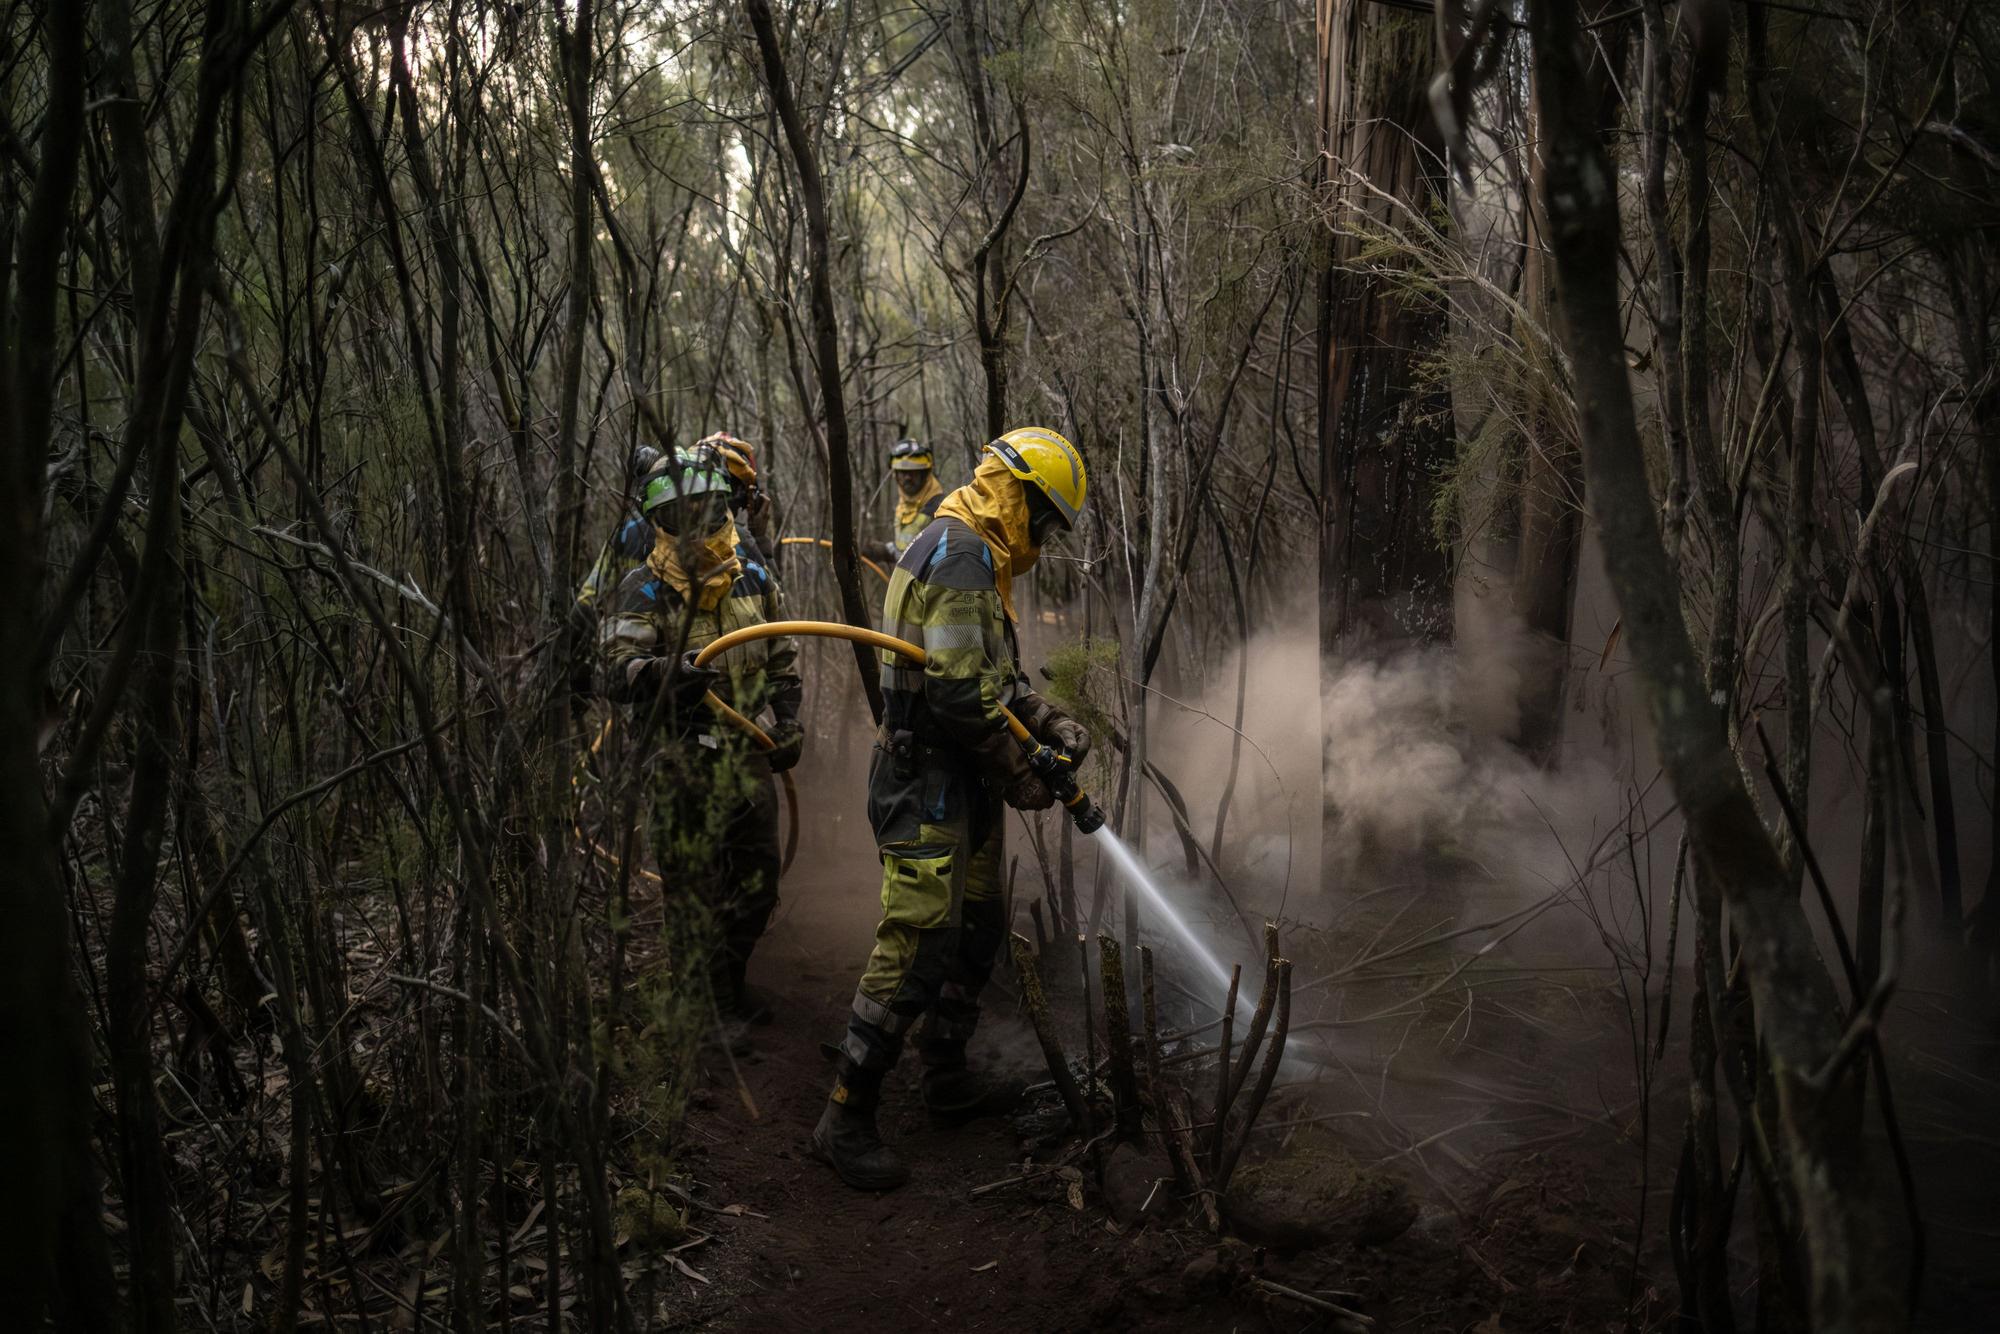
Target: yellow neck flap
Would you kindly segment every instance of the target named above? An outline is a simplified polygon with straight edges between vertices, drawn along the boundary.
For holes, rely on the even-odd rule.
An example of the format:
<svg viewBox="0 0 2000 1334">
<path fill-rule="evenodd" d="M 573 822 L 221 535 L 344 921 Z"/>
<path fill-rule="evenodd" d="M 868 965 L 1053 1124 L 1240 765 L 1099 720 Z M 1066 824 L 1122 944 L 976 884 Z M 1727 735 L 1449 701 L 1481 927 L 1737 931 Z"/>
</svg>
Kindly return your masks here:
<svg viewBox="0 0 2000 1334">
<path fill-rule="evenodd" d="M 648 560 L 649 568 L 701 611 L 711 610 L 719 604 L 741 572 L 742 566 L 735 550 L 739 538 L 734 520 L 730 518 L 700 542 L 699 551 L 699 580 L 692 576 L 682 562 L 679 544 L 674 537 L 657 530 L 654 548 Z"/>
<path fill-rule="evenodd" d="M 1039 556 L 1039 547 L 1032 544 L 1027 501 L 1022 484 L 995 455 L 984 455 L 969 483 L 950 493 L 938 506 L 937 515 L 956 517 L 974 530 L 993 554 L 998 593 L 1009 620 L 1019 624 L 1010 589 L 1013 577 L 1030 569 Z"/>
</svg>

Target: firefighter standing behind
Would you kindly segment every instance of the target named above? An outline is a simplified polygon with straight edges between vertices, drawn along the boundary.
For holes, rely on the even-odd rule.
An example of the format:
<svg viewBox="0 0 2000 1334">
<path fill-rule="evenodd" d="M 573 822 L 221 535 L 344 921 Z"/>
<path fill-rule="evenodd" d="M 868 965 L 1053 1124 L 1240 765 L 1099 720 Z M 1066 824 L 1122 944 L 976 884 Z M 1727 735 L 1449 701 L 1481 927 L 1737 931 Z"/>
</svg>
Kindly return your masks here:
<svg viewBox="0 0 2000 1334">
<path fill-rule="evenodd" d="M 1030 690 L 1020 668 L 1011 582 L 1034 564 L 1044 540 L 1073 525 L 1086 497 L 1084 465 L 1074 445 L 1053 431 L 1024 427 L 990 443 L 969 484 L 951 493 L 898 561 L 886 594 L 883 629 L 926 650 L 924 668 L 885 652 L 880 667 L 887 711 L 870 769 L 868 811 L 882 863 L 882 919 L 850 1013 L 836 1084 L 813 1135 L 813 1150 L 855 1189 L 888 1189 L 907 1180 L 907 1167 L 881 1140 L 874 1123 L 880 1089 L 916 1019 L 924 1017 L 922 1094 L 933 1119 L 949 1125 L 1004 1106 L 1012 1089 L 968 1071 L 965 1051 L 979 1016 L 978 1000 L 1006 931 L 1002 899 L 1004 804 L 1025 810 L 1046 809 L 1053 799 L 1004 725 L 1003 703 L 1042 739 L 1080 762 L 1090 743 L 1084 728 Z"/>
<path fill-rule="evenodd" d="M 731 479 L 730 507 L 736 521 L 739 556 L 750 566 L 756 566 L 768 575 L 776 575 L 778 548 L 773 539 L 773 499 L 761 483 L 755 449 L 751 443 L 719 430 L 696 443 L 697 454 L 712 452 Z M 775 618 L 776 580 L 768 580 L 772 594 L 771 612 Z"/>
<path fill-rule="evenodd" d="M 882 553 L 891 561 L 897 560 L 933 519 L 945 494 L 935 475 L 933 457 L 929 447 L 913 439 L 902 439 L 891 448 L 891 472 L 896 484 L 895 536 L 882 546 Z"/>
<path fill-rule="evenodd" d="M 774 775 L 798 763 L 805 735 L 798 719 L 802 695 L 794 640 L 784 637 L 754 641 L 727 654 L 723 670 L 692 665 L 694 653 L 726 632 L 767 622 L 768 575 L 740 558 L 736 526 L 730 512 L 730 479 L 710 450 L 690 456 L 668 455 L 645 480 L 640 507 L 656 533 L 647 562 L 628 572 L 604 607 L 601 637 L 607 697 L 633 706 L 637 726 L 648 731 L 652 845 L 663 883 L 667 941 L 680 986 L 705 982 L 725 1023 L 717 1035 L 732 1048 L 743 1046 L 742 1024 L 768 1018 L 768 1004 L 743 980 L 747 962 L 776 905 L 780 863 Z M 702 700 L 708 690 L 753 719 L 767 704 L 775 720 L 767 730 L 777 747 L 767 753 L 713 715 Z"/>
</svg>

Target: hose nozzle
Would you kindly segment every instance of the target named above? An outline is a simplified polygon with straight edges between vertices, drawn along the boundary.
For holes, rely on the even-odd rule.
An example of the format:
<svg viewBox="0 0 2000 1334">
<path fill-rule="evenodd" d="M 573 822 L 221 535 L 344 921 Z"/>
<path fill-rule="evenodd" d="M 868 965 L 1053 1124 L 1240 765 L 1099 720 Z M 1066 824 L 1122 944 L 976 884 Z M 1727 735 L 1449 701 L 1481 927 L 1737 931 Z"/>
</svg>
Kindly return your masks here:
<svg viewBox="0 0 2000 1334">
<path fill-rule="evenodd" d="M 1033 742 L 1027 748 L 1027 757 L 1030 769 L 1043 779 L 1051 794 L 1069 813 L 1079 833 L 1087 836 L 1096 832 L 1107 821 L 1101 809 L 1077 784 L 1071 758 L 1064 752 L 1040 742 Z"/>
<path fill-rule="evenodd" d="M 1076 780 L 1073 761 L 1068 754 L 1037 739 L 1010 710 L 1003 710 L 1010 730 L 1024 749 L 1030 769 L 1041 778 L 1053 797 L 1068 811 L 1079 833 L 1087 836 L 1093 834 L 1107 822 L 1100 807 L 1082 790 Z"/>
<path fill-rule="evenodd" d="M 1065 804 L 1079 833 L 1086 836 L 1093 834 L 1106 823 L 1106 818 L 1101 808 L 1078 789 L 1073 799 Z"/>
</svg>

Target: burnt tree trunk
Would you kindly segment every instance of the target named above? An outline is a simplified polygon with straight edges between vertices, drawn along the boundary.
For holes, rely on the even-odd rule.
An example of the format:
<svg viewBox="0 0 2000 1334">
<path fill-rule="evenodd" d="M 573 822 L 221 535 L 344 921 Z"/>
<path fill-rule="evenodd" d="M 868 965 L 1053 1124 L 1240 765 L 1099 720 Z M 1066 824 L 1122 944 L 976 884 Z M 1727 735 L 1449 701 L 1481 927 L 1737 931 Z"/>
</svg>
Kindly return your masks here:
<svg viewBox="0 0 2000 1334">
<path fill-rule="evenodd" d="M 1536 648 L 1518 694 L 1519 716 L 1515 740 L 1538 764 L 1552 761 L 1562 740 L 1563 701 L 1581 532 L 1582 462 L 1569 442 L 1540 415 L 1530 419 L 1530 434 L 1522 443 L 1522 485 L 1517 552 L 1512 588 L 1513 608 Z M 1535 233 L 1526 247 L 1522 283 L 1523 304 L 1540 325 L 1548 327 L 1553 276 L 1545 246 L 1543 214 L 1538 202 L 1531 198 L 1528 212 Z M 1538 194 L 1543 168 L 1539 154 L 1533 154 L 1529 166 L 1530 192 Z"/>
<path fill-rule="evenodd" d="M 1443 344 L 1447 331 L 1442 310 L 1400 297 L 1373 267 L 1391 260 L 1362 258 L 1367 235 L 1403 225 L 1402 205 L 1428 216 L 1441 201 L 1439 138 L 1425 98 L 1433 39 L 1427 18 L 1359 0 L 1318 0 L 1318 186 L 1331 231 L 1321 282 L 1318 378 L 1320 659 L 1324 676 L 1356 652 L 1384 656 L 1402 647 L 1448 639 L 1453 609 L 1451 560 L 1431 531 L 1436 479 L 1453 450 L 1448 394 L 1414 383 L 1418 359 Z M 1342 846 L 1340 810 L 1328 801 L 1322 807 L 1322 876 L 1333 879 L 1332 851 Z"/>
<path fill-rule="evenodd" d="M 46 552 L 43 514 L 58 346 L 56 303 L 67 227 L 84 138 L 86 74 L 84 5 L 44 6 L 40 23 L 50 97 L 35 149 L 39 164 L 25 198 L 11 197 L 1 229 L 12 266 L 0 276 L 0 394 L 9 407 L 0 413 L 0 559 L 18 575 L 20 593 L 0 600 L 0 892 L 8 929 L 0 934 L 0 1047 L 10 1072 L 0 1095 L 0 1172 L 9 1184 L 9 1207 L 0 1214 L 0 1278 L 6 1307 L 29 1325 L 93 1331 L 114 1328 L 116 1289 L 103 1223 L 101 1182 L 92 1146 L 91 1046 L 73 973 L 63 876 L 38 760 L 43 690 L 36 597 L 24 595 L 40 583 Z"/>
<path fill-rule="evenodd" d="M 1414 384 L 1415 362 L 1442 343 L 1445 331 L 1441 312 L 1398 298 L 1362 258 L 1363 231 L 1399 226 L 1399 214 L 1375 189 L 1420 212 L 1429 212 L 1441 197 L 1439 140 L 1425 97 L 1432 37 L 1428 19 L 1356 0 L 1318 0 L 1320 184 L 1333 227 L 1327 266 L 1322 274 L 1319 379 L 1321 637 L 1323 656 L 1335 657 L 1356 641 L 1388 646 L 1447 638 L 1450 630 L 1449 560 L 1430 532 L 1434 476 L 1451 455 L 1448 403 L 1441 392 Z"/>
</svg>

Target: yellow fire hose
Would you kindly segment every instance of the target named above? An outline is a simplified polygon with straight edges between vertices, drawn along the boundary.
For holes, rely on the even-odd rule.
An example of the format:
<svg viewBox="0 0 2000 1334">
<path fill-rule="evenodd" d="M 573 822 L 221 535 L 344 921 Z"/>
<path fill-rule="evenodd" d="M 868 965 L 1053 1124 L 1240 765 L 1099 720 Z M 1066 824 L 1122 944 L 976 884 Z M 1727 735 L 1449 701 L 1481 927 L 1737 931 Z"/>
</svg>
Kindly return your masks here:
<svg viewBox="0 0 2000 1334">
<path fill-rule="evenodd" d="M 919 646 L 875 630 L 832 622 L 792 620 L 760 624 L 729 632 L 710 642 L 695 655 L 694 666 L 704 666 L 729 649 L 764 638 L 797 635 L 844 639 L 895 653 L 920 667 L 928 663 L 925 651 Z M 1089 835 L 1104 824 L 1103 814 L 1076 782 L 1071 758 L 1038 740 L 1013 712 L 1002 704 L 1001 711 L 1011 734 L 1027 751 L 1031 768 L 1044 780 L 1053 796 L 1067 809 L 1080 832 Z M 703 700 L 716 715 L 748 735 L 763 750 L 775 749 L 775 742 L 761 727 L 710 691 Z M 798 800 L 791 773 L 781 774 L 787 802 L 788 836 L 780 871 L 789 870 L 798 847 Z M 590 748 L 595 755 L 611 728 L 608 719 Z M 615 865 L 618 856 L 593 841 L 592 849 Z M 656 873 L 642 868 L 640 876 L 656 883 L 660 880 Z"/>
<path fill-rule="evenodd" d="M 797 536 L 780 538 L 780 545 L 804 544 L 815 545 L 831 550 L 833 545 L 831 539 Z M 879 564 L 868 557 L 857 553 L 858 559 L 868 568 L 886 583 L 890 576 Z"/>
<path fill-rule="evenodd" d="M 693 664 L 703 666 L 728 649 L 761 639 L 789 635 L 829 637 L 857 642 L 900 655 L 919 667 L 927 664 L 927 655 L 922 647 L 876 630 L 832 622 L 808 621 L 780 621 L 742 628 L 717 637 L 697 653 Z M 1076 782 L 1070 758 L 1038 740 L 1012 711 L 1002 704 L 1001 711 L 1012 736 L 1027 749 L 1030 767 L 1044 779 L 1054 797 L 1069 811 L 1079 830 L 1087 835 L 1103 825 L 1105 817 Z M 771 741 L 754 724 L 710 693 L 706 701 L 727 720 L 744 729 L 768 747 Z"/>
<path fill-rule="evenodd" d="M 712 641 L 696 654 L 695 666 L 704 666 L 719 654 L 742 644 L 765 638 L 793 635 L 802 635 L 846 639 L 900 654 L 919 666 L 926 665 L 927 656 L 921 647 L 879 631 L 833 622 L 788 620 L 745 627 L 725 634 Z M 788 541 L 810 541 L 815 539 L 784 539 Z"/>
</svg>

